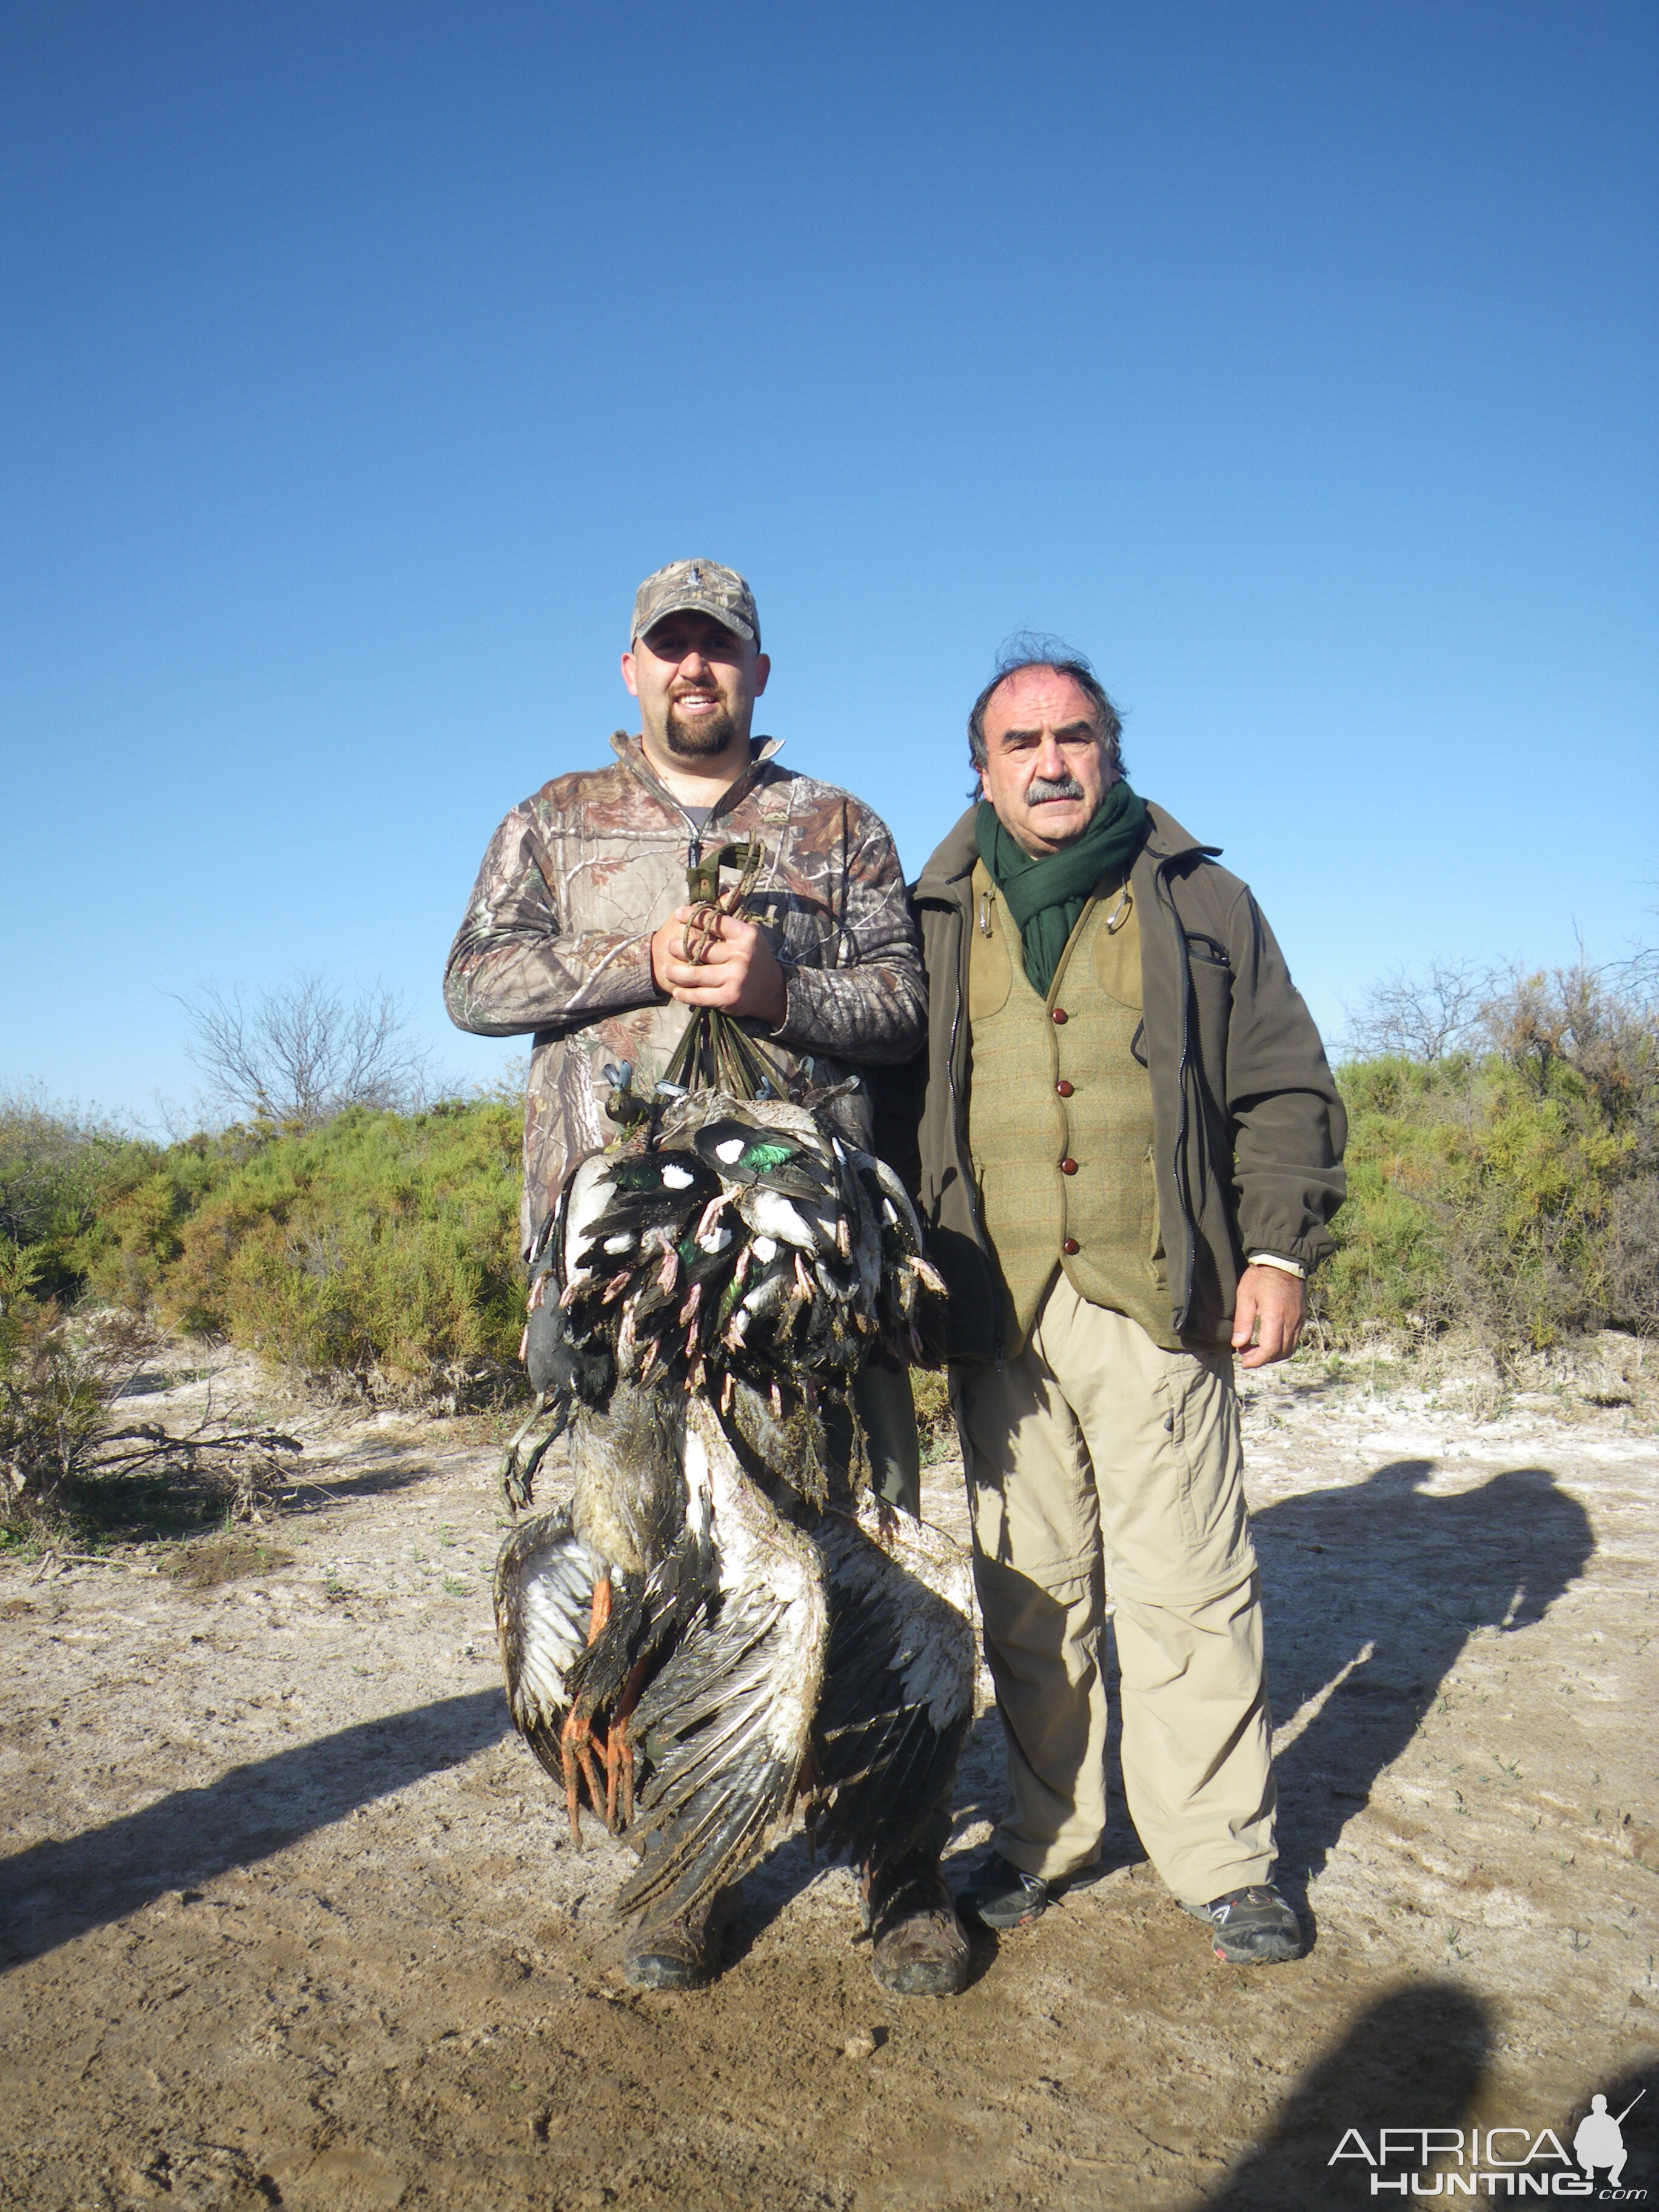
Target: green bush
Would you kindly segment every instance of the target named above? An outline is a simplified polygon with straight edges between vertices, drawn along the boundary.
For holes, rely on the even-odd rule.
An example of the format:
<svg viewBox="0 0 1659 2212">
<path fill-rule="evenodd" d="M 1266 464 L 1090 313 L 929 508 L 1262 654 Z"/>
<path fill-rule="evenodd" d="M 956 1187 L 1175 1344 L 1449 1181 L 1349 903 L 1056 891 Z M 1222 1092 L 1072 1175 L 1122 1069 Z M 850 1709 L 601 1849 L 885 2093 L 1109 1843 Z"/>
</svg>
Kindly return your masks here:
<svg viewBox="0 0 1659 2212">
<path fill-rule="evenodd" d="M 1647 1333 L 1659 1325 L 1659 1060 L 1650 1012 L 1586 970 L 1515 980 L 1482 1008 L 1484 1048 L 1421 1061 L 1395 1055 L 1349 1063 L 1338 1074 L 1350 1115 L 1349 1199 L 1334 1223 L 1337 1255 L 1316 1279 L 1315 1313 L 1329 1337 L 1350 1344 L 1377 1331 L 1422 1340 L 1452 1331 L 1474 1338 L 1501 1358 L 1605 1325 Z"/>
<path fill-rule="evenodd" d="M 496 1095 L 411 1114 L 356 1106 L 311 1129 L 260 1123 L 161 1148 L 30 1097 L 0 1098 L 0 1307 L 7 1371 L 43 1406 L 63 1400 L 67 1444 L 78 1404 L 55 1323 L 28 1319 L 84 1296 L 217 1336 L 311 1376 L 374 1377 L 417 1395 L 518 1372 L 524 1281 L 517 1245 L 520 1103 Z M 1452 1333 L 1478 1340 L 1500 1359 L 1604 1324 L 1659 1333 L 1659 1054 L 1649 1000 L 1581 970 L 1514 980 L 1463 1022 L 1453 1052 L 1445 1023 L 1395 1023 L 1402 1036 L 1426 1038 L 1420 1058 L 1396 1053 L 1349 1062 L 1338 1074 L 1351 1118 L 1350 1198 L 1335 1221 L 1336 1257 L 1315 1279 L 1314 1316 L 1328 1345 L 1349 1346 L 1382 1334 L 1422 1341 Z M 934 1446 L 950 1434 L 942 1382 L 918 1376 L 920 1413 Z"/>
<path fill-rule="evenodd" d="M 314 1374 L 379 1374 L 418 1389 L 456 1367 L 501 1368 L 514 1358 L 522 1322 L 522 1272 L 517 1249 L 520 1113 L 500 1101 L 479 1101 L 409 1115 L 353 1108 L 311 1132 L 240 1129 L 173 1146 L 144 1173 L 119 1180 L 82 1255 L 88 1289 L 131 1304 L 151 1301 L 166 1319 L 192 1334 L 219 1334 L 275 1361 Z"/>
<path fill-rule="evenodd" d="M 446 1103 L 416 1115 L 353 1107 L 312 1130 L 258 1124 L 159 1147 L 27 1097 L 0 1100 L 0 1317 L 9 1317 L 13 1360 L 47 1304 L 85 1297 L 155 1315 L 189 1333 L 220 1336 L 309 1376 L 374 1376 L 413 1392 L 514 1370 L 523 1313 L 517 1231 L 520 1107 L 501 1097 Z"/>
<path fill-rule="evenodd" d="M 45 1301 L 76 1295 L 85 1273 L 85 1239 L 95 1230 L 100 1206 L 122 1177 L 143 1174 L 160 1156 L 157 1148 L 128 1138 L 117 1129 L 27 1091 L 0 1094 L 0 1306 L 22 1296 Z"/>
<path fill-rule="evenodd" d="M 53 1496 L 79 1474 L 103 1427 L 107 1395 L 98 1346 L 90 1346 L 71 1329 L 54 1304 L 40 1304 L 15 1296 L 0 1313 L 0 1511 L 7 1515 Z"/>
</svg>

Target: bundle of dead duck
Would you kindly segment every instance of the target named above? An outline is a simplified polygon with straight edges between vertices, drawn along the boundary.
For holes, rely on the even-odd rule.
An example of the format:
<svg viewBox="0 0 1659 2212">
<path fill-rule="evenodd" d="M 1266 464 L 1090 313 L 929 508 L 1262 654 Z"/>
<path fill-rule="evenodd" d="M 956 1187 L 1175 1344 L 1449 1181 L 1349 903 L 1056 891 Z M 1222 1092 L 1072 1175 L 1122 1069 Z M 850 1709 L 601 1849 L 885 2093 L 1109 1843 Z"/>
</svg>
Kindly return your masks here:
<svg viewBox="0 0 1659 2212">
<path fill-rule="evenodd" d="M 919 1300 L 943 1287 L 921 1252 L 919 1233 L 903 1188 L 884 1164 L 847 1143 L 808 1108 L 776 1100 L 740 1102 L 722 1092 L 701 1092 L 672 1101 L 654 1129 L 622 1153 L 587 1161 L 570 1181 L 555 1232 L 563 1247 L 562 1304 L 576 1341 L 610 1340 L 619 1372 L 647 1383 L 660 1367 L 701 1388 L 712 1372 L 775 1383 L 809 1388 L 813 1376 L 845 1380 L 876 1340 L 917 1362 L 926 1355 L 917 1325 Z"/>
</svg>

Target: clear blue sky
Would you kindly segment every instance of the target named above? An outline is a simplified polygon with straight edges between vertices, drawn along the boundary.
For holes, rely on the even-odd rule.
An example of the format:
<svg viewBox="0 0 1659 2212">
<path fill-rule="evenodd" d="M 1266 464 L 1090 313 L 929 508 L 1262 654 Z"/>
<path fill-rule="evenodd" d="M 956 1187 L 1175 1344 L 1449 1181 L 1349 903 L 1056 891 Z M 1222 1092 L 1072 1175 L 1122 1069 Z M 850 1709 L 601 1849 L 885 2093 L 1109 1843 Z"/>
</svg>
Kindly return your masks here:
<svg viewBox="0 0 1659 2212">
<path fill-rule="evenodd" d="M 438 977 L 479 858 L 500 815 L 550 775 L 597 762 L 630 708 L 616 671 L 635 583 L 665 559 L 706 553 L 750 576 L 775 667 L 761 725 L 787 738 L 785 763 L 851 786 L 889 820 L 912 874 L 963 804 L 963 714 L 1004 633 L 1029 623 L 1074 640 L 1126 706 L 1131 776 L 1254 883 L 1322 1023 L 1384 969 L 1437 953 L 1551 962 L 1659 934 L 1655 532 L 1656 8 L 1587 0 L 1022 6 L 684 7 L 13 0 L 0 19 L 0 494 L 7 518 L 0 584 L 0 1078 L 133 1111 L 192 1086 L 173 991 L 278 981 L 301 967 L 395 986 L 459 1079 L 488 1076 L 503 1051 L 448 1029 Z"/>
</svg>

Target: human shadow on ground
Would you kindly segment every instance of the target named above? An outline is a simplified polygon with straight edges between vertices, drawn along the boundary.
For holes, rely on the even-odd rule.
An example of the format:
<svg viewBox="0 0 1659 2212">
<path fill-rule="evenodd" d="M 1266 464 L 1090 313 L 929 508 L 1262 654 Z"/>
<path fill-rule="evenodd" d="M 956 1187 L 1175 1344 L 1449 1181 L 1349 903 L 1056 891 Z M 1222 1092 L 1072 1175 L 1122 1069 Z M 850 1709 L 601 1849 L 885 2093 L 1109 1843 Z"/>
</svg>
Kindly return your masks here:
<svg viewBox="0 0 1659 2212">
<path fill-rule="evenodd" d="M 1516 2131 L 1504 2141 L 1504 2155 L 1511 2158 L 1549 2126 L 1570 2160 L 1577 2128 L 1601 2092 L 1608 2114 L 1621 2120 L 1626 2159 L 1621 2192 L 1650 2191 L 1659 2174 L 1659 2113 L 1648 2114 L 1659 2098 L 1659 2054 L 1644 2053 L 1615 2078 L 1593 2077 L 1565 2114 L 1504 2096 L 1498 2110 L 1487 2076 L 1492 2043 L 1492 2023 L 1486 2003 L 1469 1988 L 1447 1980 L 1428 1979 L 1389 1993 L 1367 2006 L 1334 2046 L 1307 2069 L 1263 2137 L 1214 2188 L 1192 2203 L 1196 2212 L 1335 2212 L 1376 2201 L 1376 2172 L 1392 2203 L 1403 2173 L 1410 2202 L 1412 2171 L 1424 2177 L 1425 2194 L 1443 2193 L 1430 2166 L 1447 2163 L 1456 2172 L 1455 2146 L 1441 2138 L 1444 2160 L 1422 2156 L 1418 2130 L 1465 2130 L 1463 2178 L 1493 2163 L 1467 2141 L 1470 2127 L 1499 2125 Z M 1546 2185 L 1563 2168 L 1547 2148 L 1527 2170 Z M 1385 2162 L 1380 2135 L 1383 2129 L 1398 2131 Z"/>
<path fill-rule="evenodd" d="M 1267 1507 L 1252 1522 L 1261 1565 L 1272 1703 L 1277 1718 L 1288 1721 L 1328 1693 L 1279 1759 L 1280 1884 L 1299 1909 L 1309 1936 L 1316 1933 L 1305 1890 L 1378 1778 L 1404 1751 L 1474 1632 L 1486 1626 L 1514 1634 L 1537 1622 L 1582 1571 L 1595 1547 L 1588 1516 L 1543 1468 L 1513 1468 L 1457 1495 L 1423 1495 L 1434 1462 L 1414 1459 L 1387 1463 L 1362 1483 L 1308 1493 Z M 963 1748 L 952 1800 L 954 1831 L 1001 1817 L 1007 1791 L 1001 1726 L 994 1706 L 976 1718 Z M 744 1914 L 732 1944 L 745 1948 L 823 1869 L 799 1836 L 780 1845 L 748 1880 Z M 1119 1682 L 1115 1650 L 1103 1640 L 1109 1697 L 1109 1820 L 1101 1857 L 1104 1867 L 1143 1863 L 1146 1855 L 1127 1817 L 1121 1781 Z M 949 1866 L 958 1887 L 968 1860 Z"/>
<path fill-rule="evenodd" d="M 1588 1516 L 1545 1468 L 1520 1467 L 1456 1495 L 1424 1494 L 1437 1462 L 1416 1458 L 1386 1463 L 1363 1482 L 1283 1499 L 1253 1516 L 1252 1529 L 1261 1568 L 1270 1698 L 1276 1722 L 1294 1723 L 1304 1707 L 1315 1706 L 1278 1757 L 1279 1881 L 1313 1933 L 1304 1897 L 1351 1817 L 1368 1801 L 1376 1779 L 1407 1747 L 1472 1636 L 1485 1626 L 1513 1635 L 1538 1622 L 1583 1571 L 1595 1547 Z M 1120 1680 L 1112 1638 L 1102 1649 L 1109 1695 L 1108 1821 L 1101 1856 L 1107 1867 L 1142 1863 L 1146 1855 L 1127 1815 L 1121 1778 Z M 1000 1817 L 1000 1801 L 984 1804 L 987 1817 Z"/>
<path fill-rule="evenodd" d="M 1384 1996 L 1366 2008 L 1334 2047 L 1314 2063 L 1295 2087 L 1267 2133 L 1216 2189 L 1194 2202 L 1206 2212 L 1324 2212 L 1372 2203 L 1371 2167 L 1358 2155 L 1330 2161 L 1354 2129 L 1375 2155 L 1381 2129 L 1456 2129 L 1462 2125 L 1486 2075 L 1492 2030 L 1486 2006 L 1468 1990 L 1447 1981 L 1426 1980 Z M 1396 2179 L 1406 2169 L 1393 2160 Z"/>
<path fill-rule="evenodd" d="M 203 1883 L 235 1867 L 257 1863 L 356 1809 L 432 1774 L 459 1765 L 507 1733 L 511 1724 L 499 1686 L 361 1723 L 230 1771 L 204 1787 L 173 1792 L 150 1806 L 64 1840 L 40 1843 L 0 1862 L 0 1895 L 7 1899 L 5 1926 L 0 1931 L 0 1967 L 15 1966 L 143 1907 L 167 1891 Z"/>
<path fill-rule="evenodd" d="M 1364 1482 L 1285 1498 L 1255 1516 L 1252 1528 L 1261 1567 L 1270 1694 L 1276 1722 L 1301 1725 L 1278 1755 L 1279 1863 L 1293 1887 L 1318 1875 L 1348 1820 L 1369 1799 L 1376 1778 L 1405 1751 L 1472 1637 L 1485 1627 L 1515 1635 L 1539 1622 L 1583 1570 L 1595 1547 L 1588 1516 L 1545 1468 L 1519 1467 L 1456 1494 L 1425 1494 L 1435 1462 L 1414 1458 L 1385 1464 Z"/>
</svg>

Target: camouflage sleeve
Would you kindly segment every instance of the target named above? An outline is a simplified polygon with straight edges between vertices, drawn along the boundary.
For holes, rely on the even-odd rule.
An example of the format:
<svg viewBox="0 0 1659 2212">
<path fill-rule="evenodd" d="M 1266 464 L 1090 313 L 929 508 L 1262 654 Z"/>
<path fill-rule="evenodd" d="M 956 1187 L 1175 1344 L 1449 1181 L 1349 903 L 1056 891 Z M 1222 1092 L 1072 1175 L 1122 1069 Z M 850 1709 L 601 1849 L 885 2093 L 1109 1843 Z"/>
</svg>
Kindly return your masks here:
<svg viewBox="0 0 1659 2212">
<path fill-rule="evenodd" d="M 925 975 L 896 850 L 884 823 L 855 801 L 849 801 L 844 811 L 844 860 L 836 895 L 838 931 L 824 947 L 823 965 L 789 965 L 786 969 L 787 1011 L 774 1036 L 792 1051 L 821 1050 L 854 1063 L 888 1064 L 906 1060 L 918 1049 L 924 1038 L 927 1006 Z"/>
<path fill-rule="evenodd" d="M 468 908 L 448 957 L 444 980 L 445 1003 L 452 1020 L 462 1029 L 487 1036 L 564 1030 L 589 1024 L 596 1017 L 654 1004 L 660 997 L 651 972 L 648 933 L 590 931 L 562 935 L 546 856 L 529 809 L 521 806 L 504 820 L 485 854 Z"/>
</svg>

